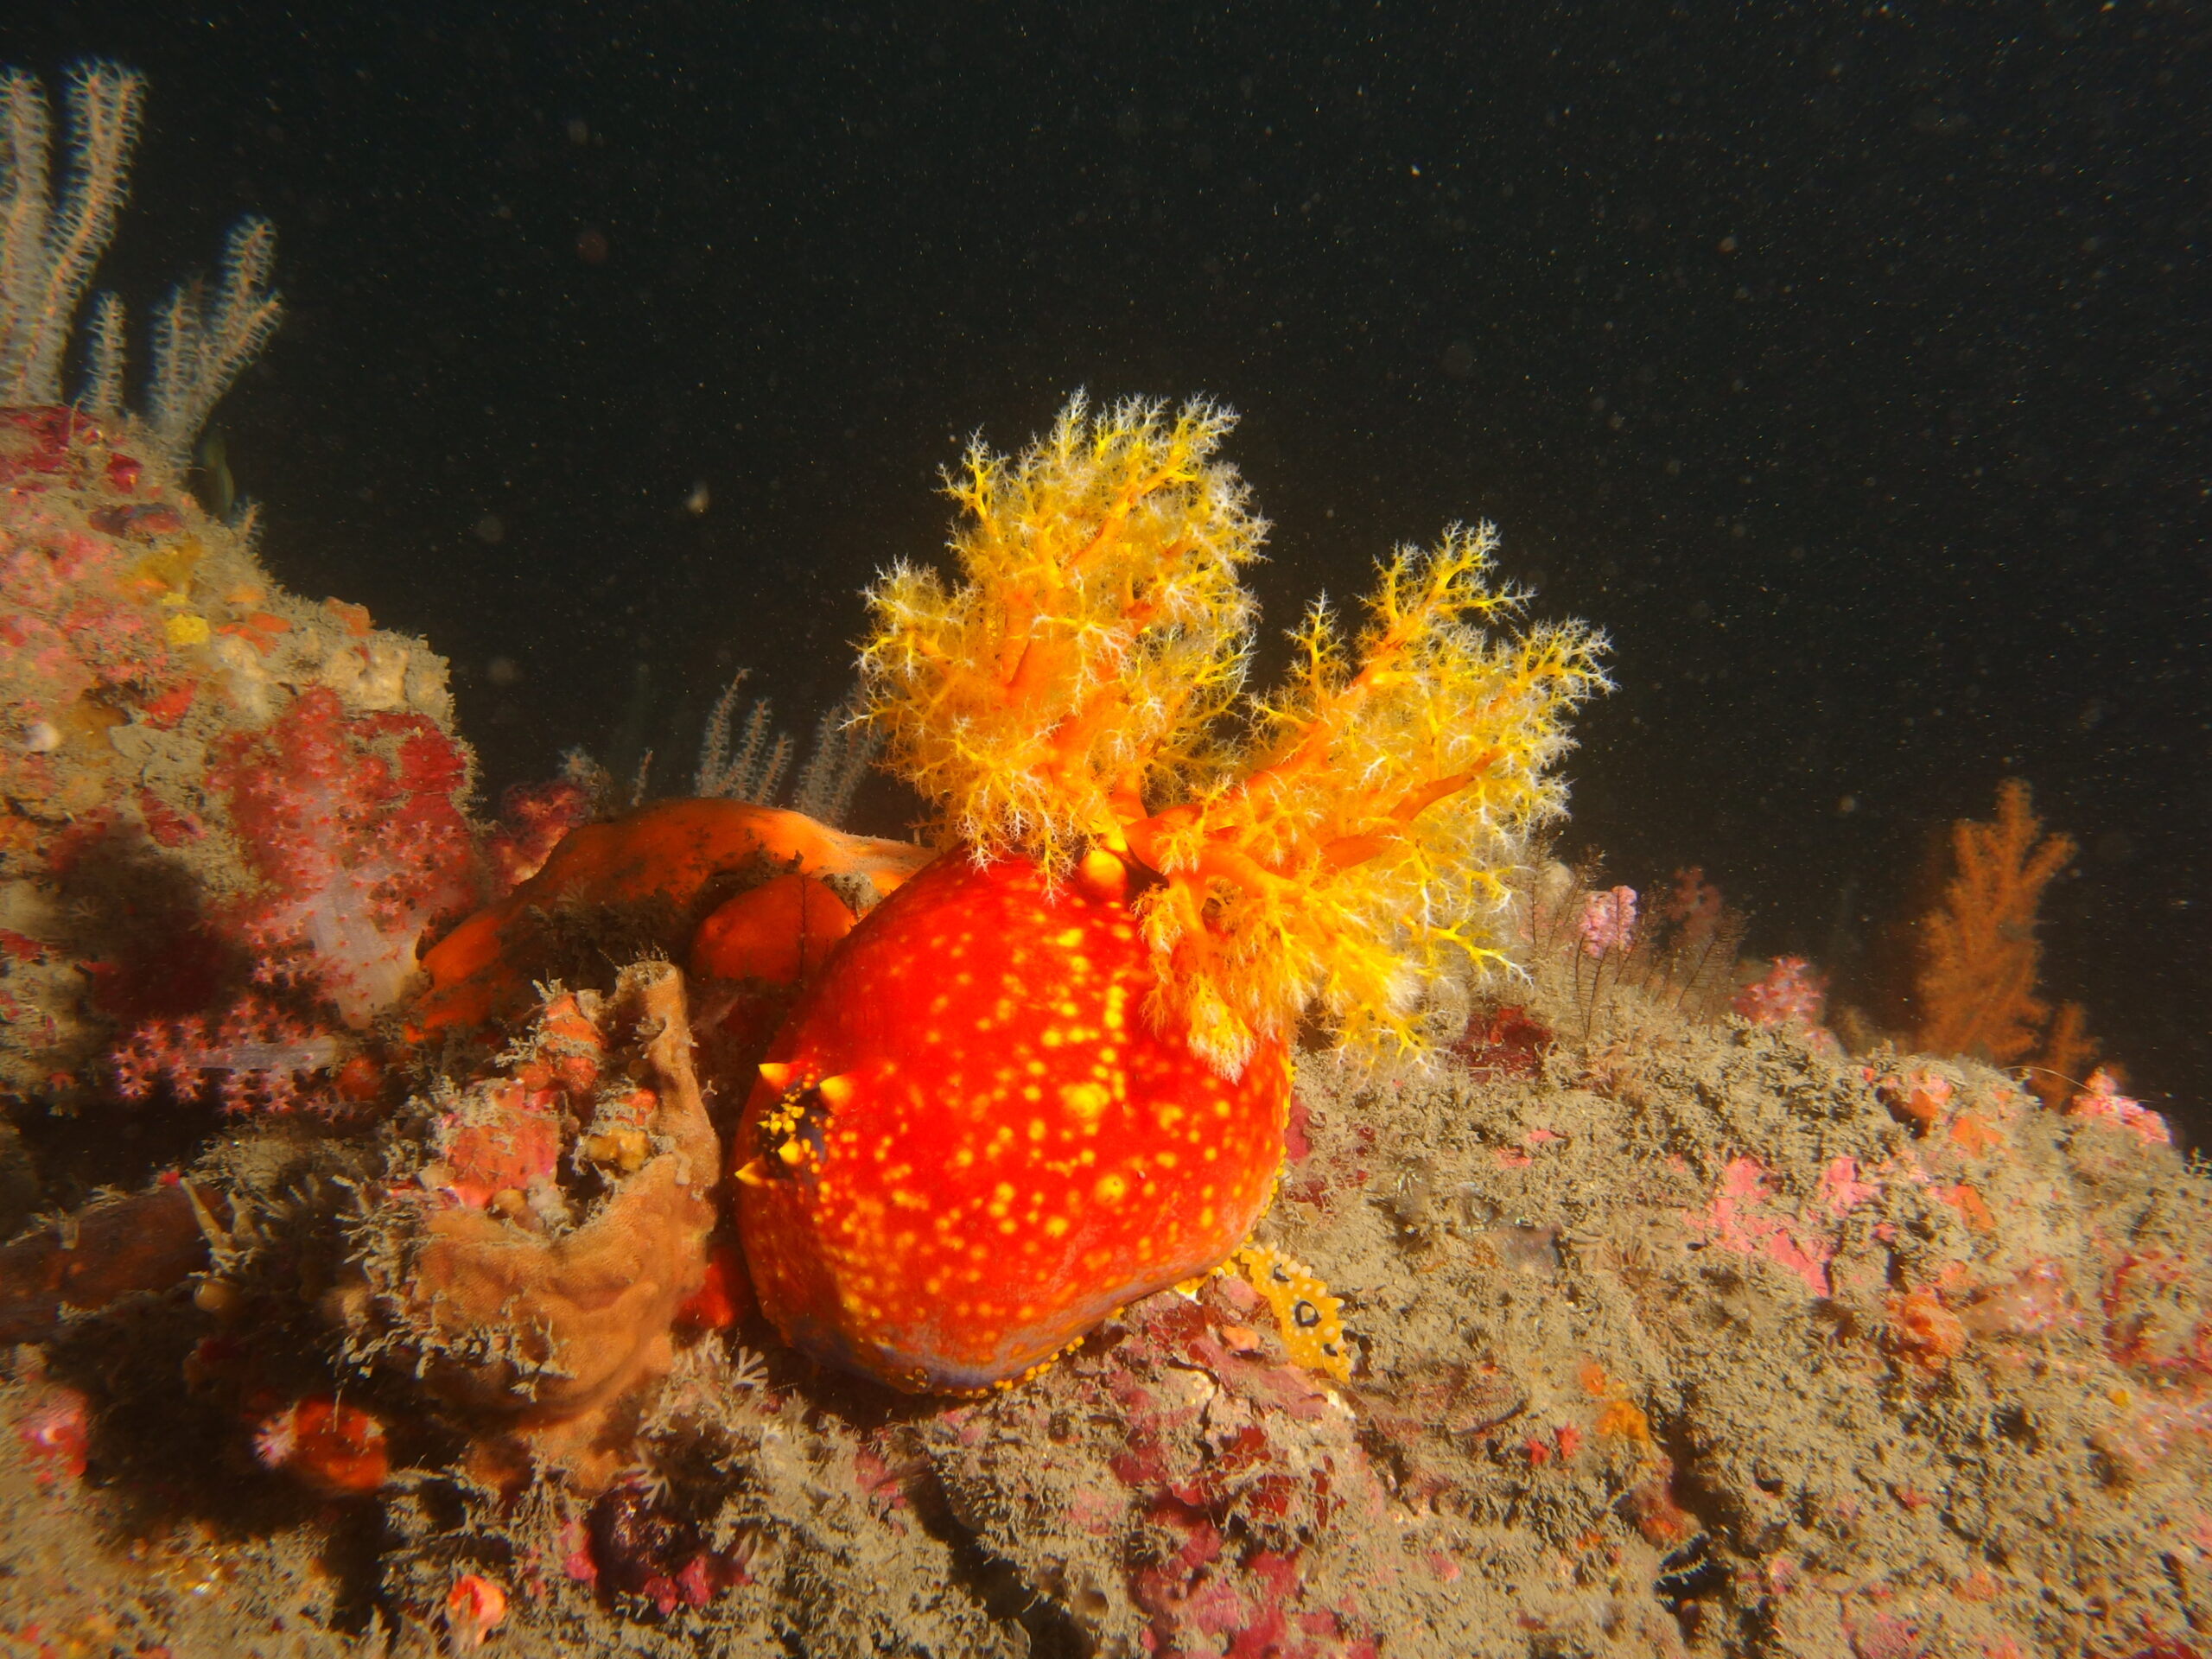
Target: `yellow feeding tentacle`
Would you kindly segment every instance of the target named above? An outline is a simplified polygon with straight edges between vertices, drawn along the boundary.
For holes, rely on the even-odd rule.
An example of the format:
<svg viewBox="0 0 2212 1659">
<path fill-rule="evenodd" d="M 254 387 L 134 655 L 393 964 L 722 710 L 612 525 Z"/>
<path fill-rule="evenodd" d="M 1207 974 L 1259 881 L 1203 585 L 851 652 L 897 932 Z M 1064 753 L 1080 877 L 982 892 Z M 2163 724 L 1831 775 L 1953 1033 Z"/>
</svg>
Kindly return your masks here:
<svg viewBox="0 0 2212 1659">
<path fill-rule="evenodd" d="M 870 590 L 874 624 L 861 656 L 869 715 L 887 738 L 887 763 L 934 805 L 943 837 L 982 859 L 1026 855 L 1058 880 L 1100 849 L 1135 874 L 1126 887 L 1160 969 L 1148 1012 L 1231 1077 L 1260 1043 L 1282 1039 L 1315 1003 L 1344 1040 L 1401 1050 L 1425 1041 L 1424 985 L 1484 972 L 1509 959 L 1508 893 L 1535 835 L 1565 810 L 1556 772 L 1574 708 L 1606 686 L 1601 634 L 1574 622 L 1511 631 L 1522 596 L 1491 581 L 1496 530 L 1455 526 L 1427 550 L 1402 548 L 1380 566 L 1363 625 L 1348 643 L 1326 604 L 1315 604 L 1292 636 L 1293 664 L 1283 689 L 1264 699 L 1243 696 L 1254 606 L 1239 577 L 1266 534 L 1241 479 L 1216 455 L 1235 418 L 1216 404 L 1127 401 L 1096 410 L 1078 394 L 1046 435 L 1011 459 L 974 443 L 948 489 L 963 512 L 951 543 L 958 581 L 902 563 Z"/>
<path fill-rule="evenodd" d="M 1077 396 L 1046 436 L 1011 461 L 972 445 L 962 476 L 947 486 L 964 515 L 951 546 L 963 581 L 949 590 L 933 573 L 897 566 L 869 593 L 876 625 L 861 655 L 869 712 L 888 738 L 889 763 L 938 808 L 946 833 L 986 856 L 1025 850 L 1059 873 L 1117 821 L 1109 795 L 1184 764 L 1240 690 L 1252 608 L 1235 570 L 1256 556 L 1266 525 L 1250 512 L 1243 481 L 1212 458 L 1234 417 L 1216 405 L 1192 401 L 1170 416 L 1162 404 L 1131 399 L 1096 412 Z"/>
</svg>

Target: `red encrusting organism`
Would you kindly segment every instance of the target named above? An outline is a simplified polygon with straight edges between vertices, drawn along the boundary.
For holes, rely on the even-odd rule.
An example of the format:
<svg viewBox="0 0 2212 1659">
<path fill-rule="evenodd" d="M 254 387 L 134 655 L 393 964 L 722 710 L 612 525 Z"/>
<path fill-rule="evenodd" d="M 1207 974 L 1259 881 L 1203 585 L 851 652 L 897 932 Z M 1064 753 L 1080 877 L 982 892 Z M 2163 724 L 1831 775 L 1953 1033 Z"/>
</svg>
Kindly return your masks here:
<svg viewBox="0 0 2212 1659">
<path fill-rule="evenodd" d="M 313 1395 L 296 1401 L 267 1415 L 258 1425 L 252 1440 L 256 1457 L 265 1468 L 286 1472 L 326 1497 L 352 1497 L 372 1492 L 384 1484 L 391 1472 L 385 1423 L 370 1412 L 330 1395 Z"/>
</svg>

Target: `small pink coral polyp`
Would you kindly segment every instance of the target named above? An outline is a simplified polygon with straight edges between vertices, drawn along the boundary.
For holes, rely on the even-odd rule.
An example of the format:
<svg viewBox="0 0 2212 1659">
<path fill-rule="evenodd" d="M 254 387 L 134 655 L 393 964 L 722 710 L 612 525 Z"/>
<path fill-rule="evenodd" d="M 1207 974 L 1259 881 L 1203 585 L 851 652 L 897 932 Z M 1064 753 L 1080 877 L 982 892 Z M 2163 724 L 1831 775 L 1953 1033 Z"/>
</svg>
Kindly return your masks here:
<svg viewBox="0 0 2212 1659">
<path fill-rule="evenodd" d="M 909 1389 L 974 1390 L 1016 1377 L 1047 1360 L 1121 1305 L 1214 1267 L 1244 1237 L 1268 1198 L 1281 1153 L 1290 1074 L 1281 1046 L 1263 1044 L 1234 1081 L 1221 1077 L 1179 1039 L 1154 1031 L 1143 1009 L 1155 982 L 1150 957 L 1123 900 L 1048 880 L 1024 859 L 979 866 L 957 851 L 942 858 L 868 917 L 845 941 L 779 1037 L 738 1129 L 739 1212 L 746 1254 L 764 1310 L 802 1351 Z"/>
</svg>

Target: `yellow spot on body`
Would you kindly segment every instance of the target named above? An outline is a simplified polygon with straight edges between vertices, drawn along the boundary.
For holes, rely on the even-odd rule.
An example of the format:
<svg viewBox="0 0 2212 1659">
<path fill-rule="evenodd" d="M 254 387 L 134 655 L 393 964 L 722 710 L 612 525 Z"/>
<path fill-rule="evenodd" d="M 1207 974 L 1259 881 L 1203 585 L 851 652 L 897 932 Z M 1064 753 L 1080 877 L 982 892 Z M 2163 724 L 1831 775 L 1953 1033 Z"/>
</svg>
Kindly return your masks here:
<svg viewBox="0 0 2212 1659">
<path fill-rule="evenodd" d="M 1110 1173 L 1101 1178 L 1094 1185 L 1093 1196 L 1099 1203 L 1110 1205 L 1118 1204 L 1128 1195 L 1129 1184 L 1127 1179 L 1118 1173 Z"/>
<path fill-rule="evenodd" d="M 1088 1124 L 1095 1123 L 1106 1109 L 1110 1098 L 1109 1090 L 1097 1081 L 1086 1081 L 1065 1085 L 1060 1090 L 1061 1101 L 1065 1109 L 1080 1122 Z"/>
<path fill-rule="evenodd" d="M 1071 1224 L 1065 1217 L 1054 1216 L 1045 1222 L 1043 1230 L 1048 1236 L 1057 1239 L 1065 1236 L 1068 1231 Z"/>
</svg>

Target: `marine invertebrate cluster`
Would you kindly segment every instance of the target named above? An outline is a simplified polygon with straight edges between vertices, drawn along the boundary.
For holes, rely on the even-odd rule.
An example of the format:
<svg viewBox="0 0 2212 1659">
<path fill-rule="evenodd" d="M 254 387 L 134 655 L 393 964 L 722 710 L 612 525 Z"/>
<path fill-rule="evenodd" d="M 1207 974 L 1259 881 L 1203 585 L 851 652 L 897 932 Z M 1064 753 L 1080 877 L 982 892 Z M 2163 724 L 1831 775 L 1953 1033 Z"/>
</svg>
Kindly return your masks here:
<svg viewBox="0 0 2212 1659">
<path fill-rule="evenodd" d="M 429 984 L 409 1009 L 417 1032 L 465 1029 L 526 1007 L 536 982 L 562 975 L 564 951 L 580 933 L 600 948 L 690 960 L 697 939 L 716 949 L 744 931 L 743 918 L 765 907 L 779 912 L 791 895 L 770 887 L 778 875 L 829 878 L 841 883 L 855 908 L 873 905 L 928 860 L 927 851 L 904 842 L 846 834 L 799 813 L 732 799 L 713 798 L 654 803 L 608 823 L 579 824 L 561 836 L 531 874 L 500 900 L 470 915 L 446 933 L 423 957 Z"/>
<path fill-rule="evenodd" d="M 1525 882 L 1518 936 L 1531 976 L 1580 1005 L 1579 1027 L 1586 1040 L 1601 1032 L 1617 1035 L 1663 1011 L 1696 1020 L 1718 1019 L 1729 1011 L 1737 992 L 1738 954 L 1747 927 L 1745 916 L 1729 907 L 1700 868 L 1678 869 L 1672 888 L 1662 899 L 1606 880 L 1595 865 L 1578 870 L 1554 861 L 1530 872 Z"/>
<path fill-rule="evenodd" d="M 50 194 L 50 111 L 36 78 L 16 69 L 0 75 L 0 407 L 50 406 L 61 401 L 61 372 L 79 305 L 115 226 L 145 93 L 144 77 L 111 63 L 92 60 L 74 67 L 69 80 L 72 171 L 64 191 Z M 213 313 L 204 310 L 199 284 L 180 284 L 156 315 L 147 410 L 136 435 L 165 471 L 177 471 L 214 403 L 276 327 L 282 307 L 267 286 L 274 256 L 274 228 L 265 220 L 247 219 L 232 231 Z M 111 423 L 123 417 L 124 318 L 117 296 L 101 294 L 90 316 L 87 381 L 79 405 L 94 419 Z"/>
<path fill-rule="evenodd" d="M 945 815 L 939 856 L 728 798 L 644 806 L 604 823 L 584 777 L 518 794 L 482 868 L 434 661 L 341 603 L 308 607 L 256 576 L 238 531 L 200 516 L 121 423 L 42 407 L 0 420 L 8 695 L 24 724 L 0 819 L 0 951 L 13 993 L 82 977 L 124 1036 L 106 1079 L 251 1108 L 190 1161 L 0 1248 L 0 1336 L 47 1344 L 51 1370 L 0 1364 L 0 1630 L 25 1643 L 230 1652 L 336 1623 L 320 1574 L 285 1577 L 342 1504 L 355 1609 L 452 1646 L 1347 1656 L 1434 1646 L 1499 1659 L 1537 1654 L 2184 1652 L 2212 1556 L 2212 1189 L 2110 1072 L 2041 1113 L 2012 1080 L 1941 1058 L 1848 1062 L 1808 1029 L 1815 985 L 1787 957 L 1722 1021 L 1740 928 L 1694 872 L 1666 902 L 1522 859 L 1556 796 L 1560 721 L 1597 682 L 1592 638 L 1571 628 L 1499 638 L 1482 531 L 1391 562 L 1359 639 L 1309 618 L 1287 691 L 1238 703 L 1256 521 L 1215 453 L 1220 416 L 1077 407 L 1027 455 L 970 458 L 959 583 L 896 572 L 877 592 L 872 717 Z M 114 1548 L 46 1549 L 120 1493 L 223 1522 L 189 1596 L 149 1596 Z M 982 1397 L 894 1406 L 766 1341 L 727 1230 L 729 1166 L 768 1313 L 811 1354 L 892 1382 Z M 703 781 L 758 795 L 776 769 L 760 718 Z M 1468 1020 L 1456 984 L 1516 949 L 1534 970 Z M 54 1065 L 63 1006 L 7 1012 Z M 272 1109 L 358 1094 L 386 1109 L 334 1118 Z M 422 954 L 429 992 L 385 1018 Z M 1344 1046 L 1294 1048 L 1306 1010 Z M 421 950 L 480 885 L 486 906 Z"/>
<path fill-rule="evenodd" d="M 253 1433 L 255 1459 L 265 1468 L 284 1471 L 318 1492 L 334 1497 L 374 1492 L 391 1476 L 387 1428 L 375 1415 L 351 1403 L 327 1395 L 311 1395 L 291 1402 L 264 1418 Z"/>
<path fill-rule="evenodd" d="M 1265 1315 L 1265 1304 L 1241 1277 L 1223 1274 L 1191 1299 L 1163 1296 L 1116 1325 L 1105 1351 L 1084 1355 L 1057 1373 L 1052 1398 L 1001 1396 L 976 1413 L 952 1412 L 935 1458 L 961 1511 L 975 1515 L 993 1548 L 1030 1560 L 1022 1519 L 1033 1516 L 1050 1531 L 1058 1599 L 1092 1608 L 1091 1633 L 1101 1648 L 1130 1645 L 1160 1654 L 1246 1653 L 1314 1656 L 1375 1652 L 1376 1601 L 1346 1580 L 1332 1545 L 1357 1534 L 1386 1506 L 1382 1481 L 1348 1414 L 1307 1372 L 1288 1363 L 1237 1321 Z M 1428 1573 L 1390 1537 L 1377 1540 L 1375 1555 L 1424 1579 Z M 1394 1602 L 1419 1600 L 1421 1586 L 1395 1582 L 1382 1592 Z M 1051 1455 L 1025 1458 L 1016 1448 L 1042 1439 Z M 1075 1424 L 1111 1425 L 1110 1432 L 1085 1434 Z"/>
<path fill-rule="evenodd" d="M 1144 1023 L 1149 959 L 1125 906 L 1072 884 L 1053 890 L 1042 869 L 1022 860 L 979 866 L 950 856 L 925 869 L 846 939 L 779 1034 L 738 1131 L 738 1202 L 747 1262 L 762 1302 L 787 1338 L 819 1357 L 913 1389 L 972 1389 L 1014 1376 L 1047 1358 L 1122 1303 L 1215 1266 L 1249 1231 L 1274 1181 L 1288 1084 L 1287 1060 L 1272 1046 L 1232 1081 Z"/>
<path fill-rule="evenodd" d="M 143 1102 L 164 1087 L 177 1099 L 193 1099 L 213 1092 L 229 1113 L 289 1110 L 316 1097 L 318 1080 L 338 1070 L 347 1053 L 346 1039 L 257 993 L 249 993 L 216 1019 L 196 1014 L 141 1024 L 108 1058 L 108 1071 L 116 1093 L 125 1101 Z"/>
<path fill-rule="evenodd" d="M 72 75 L 73 172 L 58 194 L 49 177 L 49 111 L 34 79 L 10 71 L 0 86 L 0 923 L 10 945 L 0 956 L 0 1089 L 65 1102 L 89 1098 L 100 1080 L 94 1061 L 113 1037 L 142 1027 L 156 1047 L 177 1021 L 223 1022 L 256 977 L 293 977 L 310 1046 L 367 1021 L 412 974 L 418 937 L 436 913 L 475 898 L 474 835 L 464 817 L 474 760 L 452 734 L 443 659 L 372 624 L 358 606 L 308 603 L 277 588 L 254 558 L 251 517 L 235 524 L 207 514 L 181 486 L 181 461 L 209 407 L 276 327 L 280 308 L 267 286 L 274 240 L 265 222 L 241 225 L 207 310 L 194 286 L 180 287 L 157 320 L 145 412 L 123 406 L 121 307 L 102 296 L 89 321 L 89 381 L 78 405 L 60 403 L 66 350 L 95 265 L 113 229 L 144 87 L 135 73 L 94 62 Z"/>
<path fill-rule="evenodd" d="M 1131 861 L 1143 873 L 1130 905 L 1161 968 L 1149 1014 L 1226 1071 L 1315 1006 L 1344 1039 L 1361 1043 L 1416 1042 L 1420 985 L 1501 957 L 1508 882 L 1535 832 L 1564 809 L 1554 764 L 1568 746 L 1565 721 L 1580 702 L 1604 687 L 1601 635 L 1573 622 L 1491 633 L 1520 609 L 1521 595 L 1491 584 L 1496 531 L 1454 527 L 1429 550 L 1402 548 L 1381 566 L 1364 626 L 1349 644 L 1325 602 L 1296 629 L 1290 681 L 1274 696 L 1241 699 L 1253 606 L 1236 578 L 1263 533 L 1234 471 L 1215 456 L 1232 417 L 1204 402 L 1177 410 L 1132 399 L 1095 413 L 1077 396 L 1046 435 L 1015 459 L 974 447 L 951 493 L 967 518 L 953 543 L 963 581 L 950 588 L 932 570 L 901 563 L 870 593 L 876 625 L 861 655 L 868 713 L 887 732 L 887 763 L 939 809 L 946 839 L 982 861 L 1019 851 L 1058 876 L 1090 852 Z"/>
<path fill-rule="evenodd" d="M 600 1443 L 606 1412 L 624 1395 L 672 1364 L 677 1316 L 708 1281 L 721 1155 L 690 1061 L 691 1038 L 681 973 L 664 962 L 626 969 L 613 998 L 552 997 L 530 1037 L 489 1077 L 435 1110 L 428 1161 L 419 1136 L 400 1125 L 389 1179 L 354 1224 L 359 1277 L 334 1294 L 330 1306 L 359 1363 L 409 1369 L 449 1406 L 525 1436 L 537 1457 L 570 1463 L 585 1480 L 604 1479 L 620 1447 Z"/>
<path fill-rule="evenodd" d="M 1827 994 L 1826 978 L 1802 957 L 1787 956 L 1772 959 L 1766 972 L 1738 990 L 1732 1004 L 1734 1012 L 1756 1024 L 1781 1027 L 1808 1033 L 1817 1033 L 1821 1027 Z"/>
<path fill-rule="evenodd" d="M 114 1028 L 224 1014 L 260 980 L 286 979 L 304 995 L 296 1015 L 327 1003 L 331 1030 L 362 1026 L 407 985 L 429 924 L 479 893 L 474 831 L 465 816 L 474 759 L 453 733 L 443 662 L 416 643 L 373 629 L 357 607 L 309 604 L 279 591 L 256 563 L 246 533 L 209 517 L 121 432 L 62 408 L 0 412 L 0 635 L 10 647 L 0 681 L 0 776 L 9 803 L 0 823 L 0 919 L 19 944 L 5 956 L 7 1083 L 21 1091 L 63 1072 L 80 1078 Z"/>
<path fill-rule="evenodd" d="M 435 924 L 466 912 L 481 894 L 475 837 L 461 806 L 472 787 L 473 756 L 426 715 L 397 709 L 350 713 L 335 688 L 324 683 L 302 690 L 265 727 L 228 735 L 213 747 L 207 779 L 227 804 L 230 830 L 260 883 L 221 919 L 250 945 L 265 978 L 274 970 L 305 982 L 355 1027 L 397 1001 L 418 969 L 418 944 Z"/>
</svg>

